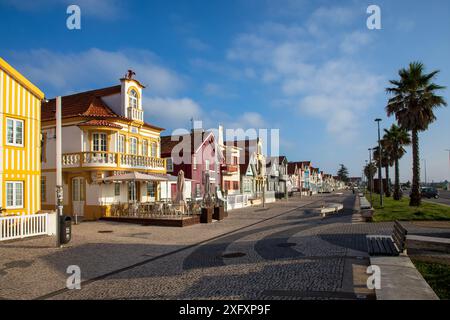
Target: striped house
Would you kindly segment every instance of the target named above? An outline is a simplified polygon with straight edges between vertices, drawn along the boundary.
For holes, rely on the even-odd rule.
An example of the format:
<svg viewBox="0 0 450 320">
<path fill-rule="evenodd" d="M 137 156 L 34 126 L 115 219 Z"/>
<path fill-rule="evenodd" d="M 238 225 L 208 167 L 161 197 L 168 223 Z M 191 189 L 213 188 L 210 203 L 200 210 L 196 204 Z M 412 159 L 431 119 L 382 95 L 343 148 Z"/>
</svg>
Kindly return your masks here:
<svg viewBox="0 0 450 320">
<path fill-rule="evenodd" d="M 40 200 L 40 177 L 41 171 L 40 154 L 41 150 L 40 139 L 40 124 L 41 102 L 44 98 L 44 94 L 34 85 L 4 60 L 0 56 L 0 199 L 1 215 L 35 214 L 41 209 Z"/>
</svg>

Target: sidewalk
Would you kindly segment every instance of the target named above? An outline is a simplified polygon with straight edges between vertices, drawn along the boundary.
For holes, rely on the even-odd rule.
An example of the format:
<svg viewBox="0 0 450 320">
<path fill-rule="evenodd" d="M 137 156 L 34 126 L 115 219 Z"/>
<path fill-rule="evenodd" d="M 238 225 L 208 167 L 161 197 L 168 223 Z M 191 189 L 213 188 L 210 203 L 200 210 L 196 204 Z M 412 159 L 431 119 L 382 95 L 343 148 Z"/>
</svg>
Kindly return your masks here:
<svg viewBox="0 0 450 320">
<path fill-rule="evenodd" d="M 67 277 L 66 270 L 69 265 L 79 265 L 82 271 L 82 280 L 91 279 L 115 270 L 122 268 L 222 235 L 276 216 L 300 206 L 307 204 L 315 200 L 309 198 L 300 200 L 295 198 L 266 205 L 266 209 L 258 206 L 230 211 L 228 219 L 207 225 L 201 224 L 181 229 L 177 228 L 133 225 L 110 222 L 87 222 L 73 226 L 73 238 L 67 247 L 60 249 L 54 247 L 55 238 L 49 237 L 29 239 L 0 244 L 0 299 L 32 299 L 60 289 L 64 288 Z"/>
</svg>

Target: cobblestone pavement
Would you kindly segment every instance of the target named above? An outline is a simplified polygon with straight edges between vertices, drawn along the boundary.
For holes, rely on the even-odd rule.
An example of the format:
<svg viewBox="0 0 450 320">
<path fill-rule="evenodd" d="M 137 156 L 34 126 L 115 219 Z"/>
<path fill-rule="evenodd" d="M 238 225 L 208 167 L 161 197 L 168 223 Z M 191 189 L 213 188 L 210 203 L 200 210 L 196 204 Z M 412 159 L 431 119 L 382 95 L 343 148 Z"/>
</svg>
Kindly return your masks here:
<svg viewBox="0 0 450 320">
<path fill-rule="evenodd" d="M 391 223 L 368 224 L 364 223 L 352 223 L 354 197 L 349 194 L 339 195 L 326 195 L 280 201 L 265 208 L 257 207 L 232 211 L 228 219 L 207 225 L 197 225 L 181 229 L 173 228 L 141 226 L 106 222 L 84 223 L 74 227 L 74 237 L 69 247 L 62 249 L 52 248 L 52 238 L 32 239 L 0 245 L 0 299 L 29 299 L 33 298 L 54 299 L 352 299 L 373 298 L 373 293 L 365 288 L 366 278 L 365 271 L 369 262 L 365 242 L 365 234 L 389 234 L 393 228 Z M 65 290 L 66 268 L 70 265 L 80 265 L 83 281 L 81 290 Z M 322 219 L 314 209 L 328 202 L 344 203 L 344 211 Z M 428 228 L 406 223 L 410 233 L 444 235 L 449 229 Z"/>
</svg>

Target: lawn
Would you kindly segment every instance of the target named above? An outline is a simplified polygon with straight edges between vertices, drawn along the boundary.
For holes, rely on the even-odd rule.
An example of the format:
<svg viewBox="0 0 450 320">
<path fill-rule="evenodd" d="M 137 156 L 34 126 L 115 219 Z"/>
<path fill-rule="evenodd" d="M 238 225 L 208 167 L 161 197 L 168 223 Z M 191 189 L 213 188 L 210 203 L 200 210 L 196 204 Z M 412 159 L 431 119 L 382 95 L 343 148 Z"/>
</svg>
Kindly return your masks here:
<svg viewBox="0 0 450 320">
<path fill-rule="evenodd" d="M 414 260 L 413 261 L 415 265 L 418 270 L 422 275 L 427 282 L 432 288 L 440 299 L 450 300 L 450 265 L 430 262 L 426 262 Z"/>
<path fill-rule="evenodd" d="M 429 220 L 450 220 L 450 207 L 428 202 L 422 202 L 421 207 L 409 207 L 409 197 L 404 197 L 399 201 L 395 201 L 392 197 L 388 198 L 384 197 L 384 207 L 380 208 L 379 194 L 373 194 L 373 206 L 375 210 L 373 221 L 377 222 L 398 220 L 403 221 L 416 220 L 420 221 Z M 370 202 L 370 197 L 367 193 L 366 197 Z"/>
</svg>

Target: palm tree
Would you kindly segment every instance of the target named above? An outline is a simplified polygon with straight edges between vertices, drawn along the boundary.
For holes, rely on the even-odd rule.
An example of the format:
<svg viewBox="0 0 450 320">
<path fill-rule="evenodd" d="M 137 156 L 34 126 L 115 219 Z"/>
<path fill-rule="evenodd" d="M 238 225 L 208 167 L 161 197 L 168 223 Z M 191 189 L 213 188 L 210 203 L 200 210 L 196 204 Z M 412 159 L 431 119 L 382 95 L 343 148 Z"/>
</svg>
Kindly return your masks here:
<svg viewBox="0 0 450 320">
<path fill-rule="evenodd" d="M 386 169 L 385 170 L 386 182 L 386 186 L 385 193 L 386 197 L 390 197 L 391 195 L 390 185 L 389 180 L 389 169 L 394 163 L 393 164 L 393 159 L 391 155 L 391 149 L 389 148 L 389 144 L 383 138 L 381 141 L 382 150 L 381 159 L 381 167 Z M 378 165 L 379 157 L 379 152 L 378 147 L 375 147 L 373 153 L 374 160 L 375 160 Z"/>
<path fill-rule="evenodd" d="M 373 182 L 373 178 L 377 171 L 377 168 L 375 164 L 373 163 L 368 163 L 364 168 L 364 173 L 367 178 L 368 184 L 368 189 L 374 191 L 372 190 Z"/>
<path fill-rule="evenodd" d="M 399 161 L 403 156 L 406 152 L 404 146 L 410 145 L 411 141 L 409 133 L 395 124 L 393 124 L 389 130 L 385 129 L 384 139 L 387 143 L 387 147 L 390 151 L 391 157 L 394 162 L 395 173 L 394 192 L 393 196 L 394 200 L 400 200 L 402 196 L 400 191 L 399 170 Z"/>
<path fill-rule="evenodd" d="M 429 125 L 437 119 L 433 112 L 435 108 L 448 105 L 443 97 L 436 94 L 437 91 L 446 88 L 432 82 L 439 72 L 438 70 L 432 72 L 428 74 L 423 73 L 425 68 L 423 64 L 419 62 L 411 62 L 408 68 L 402 68 L 399 72 L 400 79 L 389 81 L 394 86 L 386 89 L 386 92 L 394 96 L 389 99 L 386 111 L 388 116 L 395 115 L 398 123 L 402 128 L 412 132 L 413 168 L 413 177 L 412 190 L 410 200 L 410 206 L 419 206 L 421 202 L 420 187 L 419 132 L 427 130 Z"/>
</svg>

